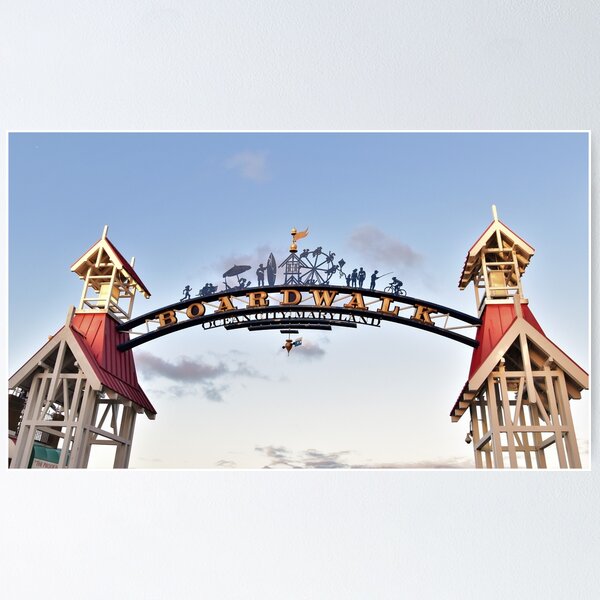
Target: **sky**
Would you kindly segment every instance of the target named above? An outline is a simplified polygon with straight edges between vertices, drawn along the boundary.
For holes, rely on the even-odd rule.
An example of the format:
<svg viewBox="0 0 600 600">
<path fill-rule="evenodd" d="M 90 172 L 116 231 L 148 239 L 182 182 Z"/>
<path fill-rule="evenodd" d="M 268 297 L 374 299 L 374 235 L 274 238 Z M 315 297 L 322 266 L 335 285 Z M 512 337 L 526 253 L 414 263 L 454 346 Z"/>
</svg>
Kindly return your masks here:
<svg viewBox="0 0 600 600">
<path fill-rule="evenodd" d="M 78 303 L 82 285 L 69 266 L 99 239 L 106 224 L 109 238 L 126 258 L 136 256 L 135 269 L 153 296 L 135 298 L 134 316 L 180 300 L 185 284 L 197 290 L 207 282 L 220 283 L 223 272 L 235 263 L 257 266 L 273 252 L 279 264 L 287 255 L 291 227 L 310 230 L 300 249 L 321 246 L 351 266 L 393 273 L 403 281 L 408 294 L 475 315 L 473 288 L 461 292 L 457 286 L 466 253 L 491 221 L 494 204 L 502 221 L 537 250 L 522 280 L 526 298 L 547 336 L 589 372 L 589 212 L 588 137 L 586 133 L 304 133 L 12 133 L 9 137 L 9 372 L 13 373 L 63 324 L 69 307 Z M 281 333 L 186 329 L 135 348 L 139 380 L 158 413 L 155 422 L 139 416 L 129 468 L 164 469 L 339 467 L 372 468 L 473 468 L 472 447 L 464 443 L 468 420 L 451 423 L 449 413 L 467 377 L 472 349 L 454 341 L 387 322 L 380 328 L 302 332 L 304 344 L 287 357 Z M 589 393 L 571 404 L 584 466 L 589 466 Z M 113 463 L 105 448 L 93 451 L 90 466 L 103 469 Z"/>
</svg>

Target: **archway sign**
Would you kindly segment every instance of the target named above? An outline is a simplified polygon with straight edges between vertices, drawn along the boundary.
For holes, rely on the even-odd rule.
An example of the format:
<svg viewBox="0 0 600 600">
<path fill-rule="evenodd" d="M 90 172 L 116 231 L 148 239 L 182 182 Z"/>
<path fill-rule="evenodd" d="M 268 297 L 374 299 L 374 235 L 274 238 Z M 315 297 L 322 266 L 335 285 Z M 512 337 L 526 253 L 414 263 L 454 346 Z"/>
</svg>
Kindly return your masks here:
<svg viewBox="0 0 600 600">
<path fill-rule="evenodd" d="M 298 254 L 297 241 L 308 236 L 308 229 L 298 232 L 295 228 L 291 230 L 292 239 L 289 256 L 280 264 L 282 283 L 277 284 L 277 263 L 272 252 L 266 261 L 266 267 L 261 263 L 256 271 L 258 286 L 251 287 L 252 282 L 241 276 L 252 268 L 248 265 L 235 265 L 224 273 L 224 289 L 219 292 L 213 284 L 207 282 L 195 297 L 191 297 L 192 288 L 188 284 L 183 288 L 184 297 L 180 301 L 145 314 L 119 325 L 119 331 L 130 332 L 142 325 L 146 330 L 118 346 L 123 351 L 170 333 L 193 326 L 200 326 L 206 330 L 222 327 L 226 330 L 244 328 L 253 331 L 278 329 L 285 333 L 301 329 L 330 330 L 334 327 L 356 327 L 360 325 L 379 327 L 382 321 L 389 321 L 418 328 L 438 334 L 474 347 L 478 347 L 478 341 L 457 332 L 458 329 L 480 326 L 481 319 L 438 304 L 407 296 L 401 282 L 394 276 L 382 292 L 376 289 L 377 281 L 392 273 L 380 275 L 377 269 L 370 276 L 370 287 L 365 287 L 367 274 L 363 267 L 345 270 L 346 260 L 336 260 L 334 251 L 324 252 L 321 245 L 313 250 L 305 249 Z M 347 285 L 334 285 L 335 277 Z M 238 278 L 232 287 L 227 278 Z M 268 285 L 263 285 L 266 270 Z"/>
<path fill-rule="evenodd" d="M 144 412 L 151 419 L 157 413 L 138 382 L 131 348 L 188 327 L 282 331 L 289 335 L 303 329 L 330 330 L 334 327 L 380 326 L 384 321 L 407 325 L 474 347 L 468 378 L 449 415 L 457 423 L 468 410 L 470 417 L 465 443 L 472 443 L 476 468 L 546 468 L 549 448 L 554 448 L 556 465 L 562 468 L 579 468 L 581 464 L 569 402 L 588 388 L 588 374 L 546 337 L 523 295 L 521 279 L 535 250 L 500 221 L 493 206 L 494 219 L 467 253 L 458 288 L 463 289 L 474 283 L 478 317 L 408 295 L 393 273 L 366 272 L 363 267 L 347 268 L 347 262 L 320 247 L 298 251 L 297 241 L 308 236 L 308 230 L 293 229 L 289 255 L 278 265 L 272 253 L 256 269 L 256 285 L 246 278 L 253 266 L 236 264 L 223 273 L 222 287 L 207 282 L 194 297 L 189 283 L 184 288 L 181 300 L 131 319 L 135 292 L 151 295 L 133 268 L 134 260 L 128 262 L 108 239 L 106 226 L 101 239 L 70 268 L 85 282 L 79 306 L 69 312 L 65 326 L 9 379 L 9 396 L 20 418 L 9 424 L 13 440 L 18 433 L 11 468 L 26 468 L 39 463 L 31 460 L 43 447 L 57 450 L 55 463 L 60 468 L 86 467 L 94 444 L 116 446 L 114 467 L 128 466 L 136 415 Z M 288 338 L 283 346 L 288 352 L 302 341 Z M 475 337 L 464 336 L 463 329 L 476 329 Z"/>
<path fill-rule="evenodd" d="M 259 288 L 255 287 L 212 294 L 201 298 L 194 298 L 169 305 L 145 314 L 120 325 L 119 331 L 129 331 L 142 325 L 147 328 L 147 332 L 139 334 L 118 346 L 119 350 L 126 350 L 162 336 L 188 327 L 199 326 L 206 330 L 222 327 L 227 330 L 246 328 L 250 331 L 279 329 L 284 333 L 296 329 L 330 330 L 334 327 L 356 327 L 360 325 L 379 327 L 382 321 L 389 321 L 418 328 L 438 334 L 474 347 L 478 345 L 477 340 L 458 333 L 456 329 L 481 325 L 480 319 L 441 305 L 406 296 L 398 296 L 392 293 L 330 285 L 299 285 L 291 286 L 283 284 Z"/>
</svg>

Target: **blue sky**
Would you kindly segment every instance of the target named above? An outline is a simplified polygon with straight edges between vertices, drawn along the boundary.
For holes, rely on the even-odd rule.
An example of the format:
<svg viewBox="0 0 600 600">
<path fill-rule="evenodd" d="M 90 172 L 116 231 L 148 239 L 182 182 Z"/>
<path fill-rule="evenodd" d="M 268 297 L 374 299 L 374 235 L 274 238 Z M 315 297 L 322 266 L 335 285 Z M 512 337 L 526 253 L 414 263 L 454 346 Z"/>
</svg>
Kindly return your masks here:
<svg viewBox="0 0 600 600">
<path fill-rule="evenodd" d="M 9 245 L 10 291 L 9 372 L 13 372 L 63 323 L 69 306 L 78 303 L 82 284 L 68 268 L 109 227 L 109 237 L 126 257 L 136 256 L 136 270 L 152 293 L 150 300 L 136 298 L 135 315 L 178 300 L 186 283 L 197 289 L 208 281 L 218 283 L 224 270 L 236 262 L 257 265 L 272 251 L 280 262 L 287 254 L 290 227 L 311 228 L 304 247 L 332 250 L 349 265 L 394 272 L 404 281 L 408 294 L 476 314 L 472 289 L 461 292 L 456 287 L 466 253 L 491 220 L 491 205 L 496 204 L 500 219 L 537 250 L 522 282 L 530 306 L 548 336 L 589 371 L 588 226 L 588 138 L 586 133 L 306 133 L 46 134 L 23 133 L 9 136 Z M 471 350 L 467 346 L 405 327 L 385 323 L 381 329 L 302 333 L 306 344 L 287 359 L 278 332 L 209 331 L 194 328 L 167 336 L 135 349 L 141 383 L 158 411 L 157 421 L 138 420 L 131 461 L 136 468 L 189 468 L 289 466 L 471 466 L 472 449 L 463 442 L 468 423 L 451 424 L 448 414 L 467 376 Z M 582 449 L 589 442 L 589 394 L 572 407 Z M 108 458 L 99 454 L 92 464 L 104 467 Z"/>
</svg>

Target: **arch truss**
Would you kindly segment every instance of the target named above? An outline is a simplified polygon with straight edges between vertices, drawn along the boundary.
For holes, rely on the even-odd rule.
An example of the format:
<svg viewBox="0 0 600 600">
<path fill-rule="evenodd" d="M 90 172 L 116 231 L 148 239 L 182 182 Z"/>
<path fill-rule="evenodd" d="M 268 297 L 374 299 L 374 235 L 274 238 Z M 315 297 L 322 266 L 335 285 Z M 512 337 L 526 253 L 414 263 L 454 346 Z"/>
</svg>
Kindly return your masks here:
<svg viewBox="0 0 600 600">
<path fill-rule="evenodd" d="M 193 326 L 199 326 L 206 330 L 222 327 L 228 330 L 245 328 L 251 331 L 275 329 L 305 329 L 330 330 L 334 327 L 356 327 L 360 325 L 379 327 L 382 321 L 388 321 L 422 329 L 474 347 L 478 346 L 478 340 L 463 334 L 461 330 L 478 327 L 482 321 L 478 318 L 444 306 L 408 296 L 354 287 L 336 286 L 278 285 L 266 287 L 251 288 L 186 300 L 157 309 L 120 325 L 118 330 L 131 333 L 131 338 L 117 347 L 123 351 L 170 333 Z"/>
</svg>

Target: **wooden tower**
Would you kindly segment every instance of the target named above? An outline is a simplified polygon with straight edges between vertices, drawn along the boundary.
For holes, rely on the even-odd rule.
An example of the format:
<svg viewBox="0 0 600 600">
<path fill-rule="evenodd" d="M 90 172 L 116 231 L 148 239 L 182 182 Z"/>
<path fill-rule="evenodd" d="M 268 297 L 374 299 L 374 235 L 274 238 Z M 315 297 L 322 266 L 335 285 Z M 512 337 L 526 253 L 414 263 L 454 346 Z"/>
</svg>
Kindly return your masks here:
<svg viewBox="0 0 600 600">
<path fill-rule="evenodd" d="M 71 267 L 84 281 L 83 291 L 78 309 L 70 308 L 64 326 L 9 379 L 9 388 L 26 397 L 11 468 L 26 468 L 32 465 L 34 458 L 50 448 L 58 451 L 56 463 L 38 459 L 39 466 L 66 468 L 86 468 L 93 446 L 108 445 L 115 447 L 114 468 L 124 468 L 128 466 L 137 414 L 145 413 L 149 419 L 155 419 L 156 412 L 138 382 L 132 351 L 119 352 L 117 345 L 128 340 L 128 334 L 118 331 L 119 322 L 130 317 L 136 290 L 149 297 L 149 292 L 133 269 L 133 263 L 128 263 L 107 238 L 106 226 L 101 239 Z"/>
<path fill-rule="evenodd" d="M 89 310 L 107 312 L 120 321 L 131 319 L 134 298 L 137 290 L 143 293 L 145 297 L 149 298 L 150 294 L 133 269 L 135 258 L 129 264 L 106 236 L 109 227 L 105 226 L 101 239 L 78 260 L 72 265 L 71 270 L 84 280 L 84 284 L 78 310 L 83 311 Z"/>
<path fill-rule="evenodd" d="M 468 379 L 451 412 L 452 421 L 457 423 L 468 410 L 471 424 L 465 441 L 473 444 L 476 468 L 545 468 L 555 466 L 562 468 L 580 468 L 581 464 L 569 401 L 581 398 L 581 391 L 588 388 L 588 374 L 547 338 L 533 315 L 523 294 L 521 279 L 534 253 L 534 249 L 499 220 L 493 206 L 494 220 L 468 252 L 458 287 L 464 289 L 473 282 L 478 310 L 482 321 L 477 334 L 479 345 L 474 351 Z"/>
</svg>

